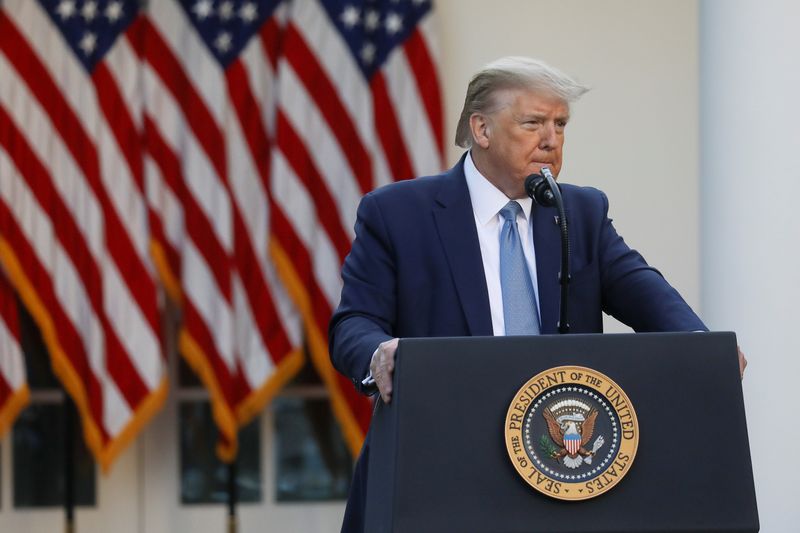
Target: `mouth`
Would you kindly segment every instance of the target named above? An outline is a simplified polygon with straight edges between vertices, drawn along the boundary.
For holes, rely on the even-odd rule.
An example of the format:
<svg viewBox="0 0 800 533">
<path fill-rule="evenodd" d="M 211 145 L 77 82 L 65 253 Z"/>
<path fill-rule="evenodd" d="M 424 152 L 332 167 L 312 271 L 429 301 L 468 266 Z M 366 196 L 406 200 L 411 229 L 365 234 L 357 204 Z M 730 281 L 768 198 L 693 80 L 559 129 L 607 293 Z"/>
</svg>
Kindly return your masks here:
<svg viewBox="0 0 800 533">
<path fill-rule="evenodd" d="M 552 172 L 554 166 L 552 163 L 548 162 L 541 162 L 535 161 L 531 163 L 533 166 L 538 167 L 541 171 L 541 168 L 546 167 L 550 169 Z"/>
</svg>

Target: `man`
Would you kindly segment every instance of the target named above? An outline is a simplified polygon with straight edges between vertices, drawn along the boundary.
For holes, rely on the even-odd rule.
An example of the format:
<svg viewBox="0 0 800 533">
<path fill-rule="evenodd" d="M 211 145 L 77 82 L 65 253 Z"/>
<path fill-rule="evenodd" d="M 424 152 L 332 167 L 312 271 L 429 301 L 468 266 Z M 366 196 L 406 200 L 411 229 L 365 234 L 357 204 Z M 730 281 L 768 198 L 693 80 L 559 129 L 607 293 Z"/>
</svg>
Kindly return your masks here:
<svg viewBox="0 0 800 533">
<path fill-rule="evenodd" d="M 340 304 L 331 321 L 329 333 L 333 365 L 366 394 L 378 389 L 384 402 L 391 402 L 394 357 L 399 337 L 417 337 L 557 333 L 559 297 L 560 240 L 555 208 L 535 207 L 524 192 L 524 178 L 548 166 L 556 178 L 561 170 L 565 127 L 569 119 L 570 105 L 587 90 L 564 74 L 537 60 L 510 56 L 491 63 L 471 79 L 456 133 L 456 143 L 468 150 L 455 167 L 442 174 L 389 185 L 366 195 L 359 206 L 355 228 L 356 239 L 341 271 L 344 283 Z M 607 217 L 608 203 L 604 194 L 594 188 L 560 185 L 570 225 L 572 272 L 570 287 L 570 324 L 572 333 L 602 332 L 602 312 L 607 312 L 638 331 L 705 331 L 706 327 L 675 290 L 636 252 L 626 245 Z M 368 435 L 356 468 L 342 531 L 362 531 L 369 445 Z"/>
</svg>

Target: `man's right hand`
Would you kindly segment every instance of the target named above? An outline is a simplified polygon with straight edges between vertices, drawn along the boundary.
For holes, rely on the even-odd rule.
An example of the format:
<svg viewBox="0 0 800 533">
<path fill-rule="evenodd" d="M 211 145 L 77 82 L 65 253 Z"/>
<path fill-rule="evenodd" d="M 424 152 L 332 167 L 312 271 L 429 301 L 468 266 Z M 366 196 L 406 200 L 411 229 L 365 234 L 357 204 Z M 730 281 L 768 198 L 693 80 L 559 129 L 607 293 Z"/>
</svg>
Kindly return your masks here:
<svg viewBox="0 0 800 533">
<path fill-rule="evenodd" d="M 382 399 L 386 403 L 391 402 L 392 386 L 392 378 L 395 362 L 395 354 L 399 340 L 397 337 L 380 344 L 373 356 L 370 365 L 371 374 L 377 386 Z"/>
</svg>

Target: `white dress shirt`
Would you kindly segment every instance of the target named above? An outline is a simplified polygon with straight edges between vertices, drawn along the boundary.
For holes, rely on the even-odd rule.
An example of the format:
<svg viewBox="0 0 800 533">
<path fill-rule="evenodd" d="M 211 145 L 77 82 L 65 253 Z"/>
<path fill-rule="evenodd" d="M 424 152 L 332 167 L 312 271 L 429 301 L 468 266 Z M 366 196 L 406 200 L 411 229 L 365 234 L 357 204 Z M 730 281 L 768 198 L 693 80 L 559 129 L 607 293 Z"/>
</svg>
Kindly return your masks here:
<svg viewBox="0 0 800 533">
<path fill-rule="evenodd" d="M 500 276 L 499 241 L 504 219 L 498 213 L 509 201 L 508 197 L 484 177 L 475 166 L 469 152 L 464 161 L 464 171 L 473 209 L 489 298 L 493 332 L 495 336 L 505 335 L 504 317 Z M 536 297 L 537 308 L 541 317 L 538 292 L 536 263 L 531 220 L 532 199 L 526 198 L 515 200 L 522 206 L 522 213 L 517 216 L 517 224 L 522 243 L 522 247 Z"/>
</svg>

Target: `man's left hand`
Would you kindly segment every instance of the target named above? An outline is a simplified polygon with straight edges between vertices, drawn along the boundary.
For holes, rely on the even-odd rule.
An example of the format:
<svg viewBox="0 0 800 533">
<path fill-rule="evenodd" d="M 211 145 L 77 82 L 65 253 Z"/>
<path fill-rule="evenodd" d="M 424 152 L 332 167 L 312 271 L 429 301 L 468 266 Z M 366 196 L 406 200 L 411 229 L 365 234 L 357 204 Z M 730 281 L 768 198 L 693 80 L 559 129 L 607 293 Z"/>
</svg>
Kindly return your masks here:
<svg viewBox="0 0 800 533">
<path fill-rule="evenodd" d="M 739 362 L 740 374 L 741 379 L 743 379 L 743 377 L 744 371 L 747 365 L 747 361 L 743 353 L 738 345 L 737 344 L 738 358 Z"/>
</svg>

